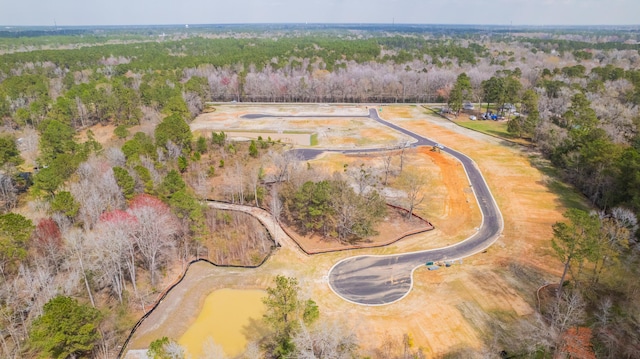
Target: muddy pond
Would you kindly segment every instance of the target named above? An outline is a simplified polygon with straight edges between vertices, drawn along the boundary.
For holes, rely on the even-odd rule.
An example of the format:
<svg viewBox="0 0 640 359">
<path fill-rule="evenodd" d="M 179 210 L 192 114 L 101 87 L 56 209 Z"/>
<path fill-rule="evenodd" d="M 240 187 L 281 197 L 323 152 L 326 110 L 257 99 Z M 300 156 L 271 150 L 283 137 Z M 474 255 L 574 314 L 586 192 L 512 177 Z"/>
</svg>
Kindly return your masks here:
<svg viewBox="0 0 640 359">
<path fill-rule="evenodd" d="M 261 290 L 247 290 L 221 289 L 213 292 L 206 297 L 201 310 L 195 321 L 177 342 L 187 350 L 190 357 L 195 359 L 201 357 L 203 353 L 203 348 L 211 337 L 217 345 L 221 346 L 227 356 L 232 358 L 241 354 L 245 351 L 248 341 L 247 334 L 251 329 L 251 321 L 260 321 L 265 310 L 262 299 L 267 293 Z"/>
</svg>

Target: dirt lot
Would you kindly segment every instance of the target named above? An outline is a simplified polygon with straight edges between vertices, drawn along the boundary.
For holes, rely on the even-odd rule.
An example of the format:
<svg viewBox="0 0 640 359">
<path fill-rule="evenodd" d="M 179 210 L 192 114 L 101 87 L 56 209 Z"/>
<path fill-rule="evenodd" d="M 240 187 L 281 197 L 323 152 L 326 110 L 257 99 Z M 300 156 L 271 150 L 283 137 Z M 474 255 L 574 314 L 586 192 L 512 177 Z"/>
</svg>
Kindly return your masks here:
<svg viewBox="0 0 640 359">
<path fill-rule="evenodd" d="M 464 348 L 483 348 L 492 335 L 490 324 L 500 321 L 506 322 L 531 314 L 535 305 L 535 288 L 559 277 L 560 263 L 550 254 L 551 225 L 562 218 L 563 206 L 560 198 L 546 186 L 548 179 L 529 162 L 532 154 L 494 138 L 461 128 L 446 120 L 426 114 L 419 106 L 385 106 L 381 117 L 465 153 L 475 160 L 485 176 L 505 219 L 505 229 L 500 239 L 485 252 L 463 260 L 461 264 L 434 272 L 419 267 L 414 273 L 414 288 L 407 297 L 394 304 L 377 307 L 367 307 L 349 303 L 337 297 L 330 289 L 326 281 L 328 270 L 340 259 L 357 254 L 382 254 L 432 248 L 452 244 L 469 236 L 480 223 L 481 218 L 461 165 L 452 157 L 425 149 L 418 149 L 409 155 L 408 166 L 415 166 L 429 173 L 430 182 L 425 201 L 417 212 L 436 226 L 435 230 L 409 237 L 387 247 L 306 256 L 293 246 L 287 245 L 280 249 L 260 268 L 251 270 L 216 268 L 202 263 L 192 266 L 185 280 L 163 302 L 156 313 L 149 317 L 137 331 L 129 348 L 144 348 L 154 339 L 164 336 L 178 338 L 195 318 L 206 295 L 219 288 L 264 288 L 270 285 L 273 275 L 280 274 L 298 277 L 303 293 L 318 303 L 323 320 L 340 321 L 352 327 L 359 339 L 363 355 L 374 355 L 374 350 L 389 340 L 401 349 L 402 334 L 409 333 L 414 339 L 415 347 L 421 347 L 428 357 L 441 355 Z M 323 111 L 321 106 L 221 107 L 214 113 L 232 118 L 243 113 L 283 112 L 301 114 Z M 346 161 L 352 162 L 364 160 L 334 154 L 312 161 L 313 166 L 323 165 L 341 168 Z M 334 113 L 344 110 L 350 113 L 362 113 L 364 108 L 353 107 L 338 109 L 329 106 L 324 111 Z M 371 124 L 370 128 L 359 128 L 359 134 L 373 129 L 385 134 L 392 131 Z M 343 133 L 334 135 L 331 131 L 329 136 L 339 138 Z"/>
<path fill-rule="evenodd" d="M 317 135 L 317 148 L 381 147 L 391 143 L 406 141 L 411 139 L 401 134 L 390 130 L 361 116 L 368 116 L 368 111 L 365 106 L 347 105 L 336 106 L 308 105 L 282 105 L 266 106 L 237 104 L 225 106 L 215 106 L 215 111 L 200 115 L 190 125 L 193 132 L 207 135 L 212 131 L 224 131 L 231 137 L 236 137 L 256 138 L 261 135 L 265 140 L 269 137 L 299 146 L 309 146 L 311 134 Z M 265 114 L 274 117 L 268 117 L 252 119 L 242 118 L 245 114 Z M 315 116 L 308 118 L 299 117 L 304 115 Z"/>
</svg>

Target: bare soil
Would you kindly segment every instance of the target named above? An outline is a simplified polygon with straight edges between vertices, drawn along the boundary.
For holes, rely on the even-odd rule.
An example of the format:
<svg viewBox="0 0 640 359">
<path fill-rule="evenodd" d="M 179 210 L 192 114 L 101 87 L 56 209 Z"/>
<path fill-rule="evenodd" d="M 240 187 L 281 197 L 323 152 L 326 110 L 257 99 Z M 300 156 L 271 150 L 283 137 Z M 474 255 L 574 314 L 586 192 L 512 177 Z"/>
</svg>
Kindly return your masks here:
<svg viewBox="0 0 640 359">
<path fill-rule="evenodd" d="M 565 209 L 559 196 L 547 186 L 548 178 L 531 164 L 530 158 L 533 154 L 522 148 L 460 127 L 442 118 L 427 114 L 418 106 L 385 106 L 380 117 L 469 155 L 482 171 L 505 219 L 505 229 L 497 242 L 485 252 L 465 259 L 452 267 L 429 272 L 423 267 L 415 269 L 413 288 L 407 297 L 394 304 L 377 307 L 367 307 L 349 303 L 337 297 L 330 289 L 326 280 L 327 271 L 339 260 L 356 254 L 387 254 L 449 245 L 468 237 L 480 223 L 481 217 L 468 186 L 466 175 L 456 160 L 445 154 L 419 149 L 410 155 L 408 163 L 422 168 L 431 175 L 425 201 L 416 212 L 436 225 L 435 230 L 411 236 L 386 247 L 307 256 L 283 237 L 284 245 L 259 268 L 253 270 L 217 268 L 201 263 L 192 266 L 184 281 L 169 294 L 154 313 L 137 329 L 129 348 L 144 348 L 153 340 L 166 335 L 177 339 L 195 319 L 205 297 L 217 288 L 266 288 L 276 274 L 298 277 L 303 297 L 311 297 L 318 303 L 323 320 L 338 321 L 352 328 L 361 345 L 361 354 L 375 356 L 375 349 L 382 345 L 381 338 L 390 338 L 401 348 L 402 335 L 408 332 L 414 339 L 415 347 L 421 347 L 428 357 L 440 356 L 461 348 L 483 349 L 485 340 L 493 340 L 492 324 L 525 318 L 533 312 L 536 305 L 536 288 L 558 279 L 562 266 L 550 253 L 551 224 L 561 219 Z M 323 164 L 340 169 L 345 161 L 356 161 L 341 155 L 327 155 L 311 162 L 314 167 Z M 281 108 L 253 106 L 244 108 L 244 113 L 263 113 Z M 305 107 L 299 104 L 291 113 L 315 113 L 320 106 Z M 240 109 L 220 105 L 215 113 L 233 115 Z M 345 109 L 333 109 L 334 113 Z"/>
<path fill-rule="evenodd" d="M 233 137 L 237 132 L 239 137 L 256 138 L 261 135 L 264 139 L 268 137 L 298 146 L 309 146 L 311 133 L 317 135 L 317 148 L 339 148 L 380 147 L 393 143 L 410 140 L 405 135 L 389 130 L 384 126 L 362 117 L 368 115 L 368 110 L 366 106 L 351 105 L 338 105 L 334 106 L 320 105 L 306 105 L 284 104 L 271 106 L 251 105 L 238 104 L 229 106 L 215 106 L 215 111 L 199 115 L 190 125 L 193 132 L 205 135 L 213 131 L 217 132 L 223 131 Z M 265 114 L 271 117 L 251 119 L 241 117 L 247 114 Z M 305 115 L 314 116 L 307 118 L 299 117 Z"/>
</svg>

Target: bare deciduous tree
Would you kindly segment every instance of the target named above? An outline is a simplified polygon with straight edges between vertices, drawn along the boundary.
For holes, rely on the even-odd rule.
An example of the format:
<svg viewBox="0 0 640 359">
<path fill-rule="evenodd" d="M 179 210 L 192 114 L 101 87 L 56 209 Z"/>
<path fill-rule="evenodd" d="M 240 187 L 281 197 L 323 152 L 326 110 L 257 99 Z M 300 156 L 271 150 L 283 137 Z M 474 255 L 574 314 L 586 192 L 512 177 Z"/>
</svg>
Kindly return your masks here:
<svg viewBox="0 0 640 359">
<path fill-rule="evenodd" d="M 115 179 L 110 165 L 103 160 L 93 157 L 80 165 L 77 172 L 79 178 L 78 182 L 70 184 L 70 191 L 77 202 L 81 204 L 78 216 L 86 229 L 91 229 L 97 222 L 101 214 L 105 211 L 118 209 L 122 209 L 125 203 L 123 194 Z"/>
<path fill-rule="evenodd" d="M 378 180 L 377 175 L 376 177 L 370 168 L 366 167 L 364 163 L 360 163 L 359 167 L 348 167 L 347 172 L 348 176 L 352 178 L 356 185 L 358 194 L 363 195 L 368 187 L 376 184 Z"/>
<path fill-rule="evenodd" d="M 124 154 L 120 148 L 114 147 L 110 147 L 104 151 L 105 158 L 107 159 L 112 167 L 116 166 L 123 167 L 126 165 L 126 159 Z"/>
<path fill-rule="evenodd" d="M 245 352 L 242 357 L 244 359 L 249 359 L 260 358 L 262 357 L 262 353 L 260 349 L 260 347 L 258 343 L 254 341 L 251 341 L 247 346 L 247 350 L 246 348 Z"/>
<path fill-rule="evenodd" d="M 44 218 L 39 220 L 39 221 L 34 232 L 33 240 L 33 244 L 38 253 L 39 254 L 44 257 L 44 263 L 52 268 L 55 273 L 57 273 L 62 260 L 64 251 L 61 232 L 59 227 L 55 220 L 51 218 Z"/>
<path fill-rule="evenodd" d="M 277 182 L 281 182 L 289 179 L 294 166 L 297 161 L 299 161 L 299 157 L 295 153 L 291 151 L 283 151 L 269 150 L 269 156 L 275 168 L 275 172 L 273 176 L 272 181 Z"/>
<path fill-rule="evenodd" d="M 207 170 L 203 168 L 201 162 L 192 162 L 189 166 L 189 175 L 187 179 L 189 185 L 193 188 L 195 193 L 200 200 L 209 198 L 210 188 L 209 184 L 207 180 Z"/>
<path fill-rule="evenodd" d="M 394 153 L 391 148 L 388 148 L 386 153 L 385 153 L 382 158 L 383 159 L 384 177 L 383 184 L 385 187 L 388 183 L 388 178 L 391 171 L 391 166 L 392 160 L 394 156 Z"/>
<path fill-rule="evenodd" d="M 324 321 L 317 323 L 313 328 L 307 328 L 302 322 L 301 329 L 293 339 L 296 348 L 294 353 L 296 358 L 307 359 L 327 358 L 340 359 L 344 359 L 353 358 L 357 353 L 358 346 L 356 337 L 353 330 L 338 322 L 332 321 Z"/>
<path fill-rule="evenodd" d="M 230 169 L 224 172 L 223 179 L 221 187 L 224 194 L 232 203 L 244 204 L 245 200 L 247 187 L 246 168 L 237 160 L 231 167 Z"/>
<path fill-rule="evenodd" d="M 135 249 L 133 243 L 133 235 L 136 228 L 136 217 L 123 211 L 118 210 L 103 214 L 99 223 L 97 224 L 92 233 L 93 239 L 93 261 L 98 264 L 99 272 L 102 281 L 109 286 L 111 290 L 117 297 L 121 304 L 123 301 L 123 293 L 125 289 L 125 279 L 127 273 L 132 283 L 137 297 L 135 262 Z"/>
<path fill-rule="evenodd" d="M 202 349 L 202 355 L 198 358 L 203 359 L 226 359 L 228 358 L 222 347 L 213 340 L 210 336 L 203 344 Z M 258 357 L 253 357 L 256 358 Z"/>
<path fill-rule="evenodd" d="M 14 208 L 17 203 L 17 189 L 14 184 L 12 178 L 6 174 L 0 173 L 0 211 L 5 211 Z"/>
<path fill-rule="evenodd" d="M 566 331 L 569 327 L 574 326 L 584 321 L 586 315 L 585 308 L 586 310 L 586 305 L 580 293 L 576 291 L 564 291 L 563 295 L 555 302 L 551 310 L 551 321 L 559 333 Z"/>
<path fill-rule="evenodd" d="M 399 156 L 400 160 L 399 169 L 399 173 L 402 174 L 404 166 L 405 158 L 406 155 L 408 150 L 409 150 L 411 145 L 409 141 L 402 141 L 398 143 L 398 147 L 400 148 L 400 154 Z"/>
<path fill-rule="evenodd" d="M 399 186 L 407 195 L 405 202 L 408 210 L 407 218 L 411 219 L 416 206 L 420 205 L 425 198 L 424 194 L 421 192 L 428 181 L 427 178 L 416 169 L 411 169 L 411 170 L 403 172 L 398 179 Z"/>
<path fill-rule="evenodd" d="M 253 167 L 248 169 L 248 182 L 254 198 L 255 206 L 260 207 L 259 199 L 259 195 L 258 191 L 260 187 L 261 178 L 263 171 L 263 167 Z"/>
<path fill-rule="evenodd" d="M 144 195 L 140 195 L 133 199 L 127 212 L 135 216 L 137 220 L 134 237 L 138 250 L 146 267 L 149 271 L 152 285 L 156 285 L 156 273 L 158 266 L 163 264 L 169 257 L 175 247 L 175 237 L 178 233 L 180 228 L 178 220 L 170 210 L 168 206 L 155 197 Z"/>
<path fill-rule="evenodd" d="M 66 233 L 65 236 L 67 247 L 70 251 L 77 261 L 79 271 L 83 281 L 89 299 L 93 307 L 96 307 L 91 287 L 89 283 L 88 275 L 91 269 L 91 262 L 87 262 L 88 252 L 88 242 L 86 238 L 86 234 L 79 229 L 73 229 Z"/>
</svg>

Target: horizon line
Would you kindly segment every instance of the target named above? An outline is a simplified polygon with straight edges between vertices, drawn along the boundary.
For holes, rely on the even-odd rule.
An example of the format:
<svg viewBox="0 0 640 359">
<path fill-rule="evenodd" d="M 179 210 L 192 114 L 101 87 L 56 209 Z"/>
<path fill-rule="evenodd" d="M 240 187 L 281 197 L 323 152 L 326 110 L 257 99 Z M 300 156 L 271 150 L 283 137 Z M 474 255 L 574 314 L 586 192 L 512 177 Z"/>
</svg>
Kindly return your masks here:
<svg viewBox="0 0 640 359">
<path fill-rule="evenodd" d="M 125 24 L 91 24 L 69 25 L 54 24 L 44 25 L 22 24 L 24 25 L 10 25 L 0 24 L 0 30 L 7 29 L 33 27 L 58 29 L 64 28 L 103 27 L 159 27 L 163 26 L 168 27 L 179 27 L 192 26 L 196 27 L 203 26 L 228 26 L 257 25 L 301 25 L 305 26 L 324 25 L 329 25 L 338 26 L 342 25 L 353 26 L 387 26 L 391 27 L 402 26 L 445 26 L 486 27 L 486 26 L 515 28 L 522 27 L 547 28 L 562 27 L 577 27 L 581 28 L 596 27 L 640 27 L 640 23 L 636 24 L 509 24 L 505 23 L 501 24 L 496 23 L 492 24 L 470 23 L 423 23 L 383 22 L 293 22 L 233 22 L 228 23 L 169 23 Z"/>
</svg>

